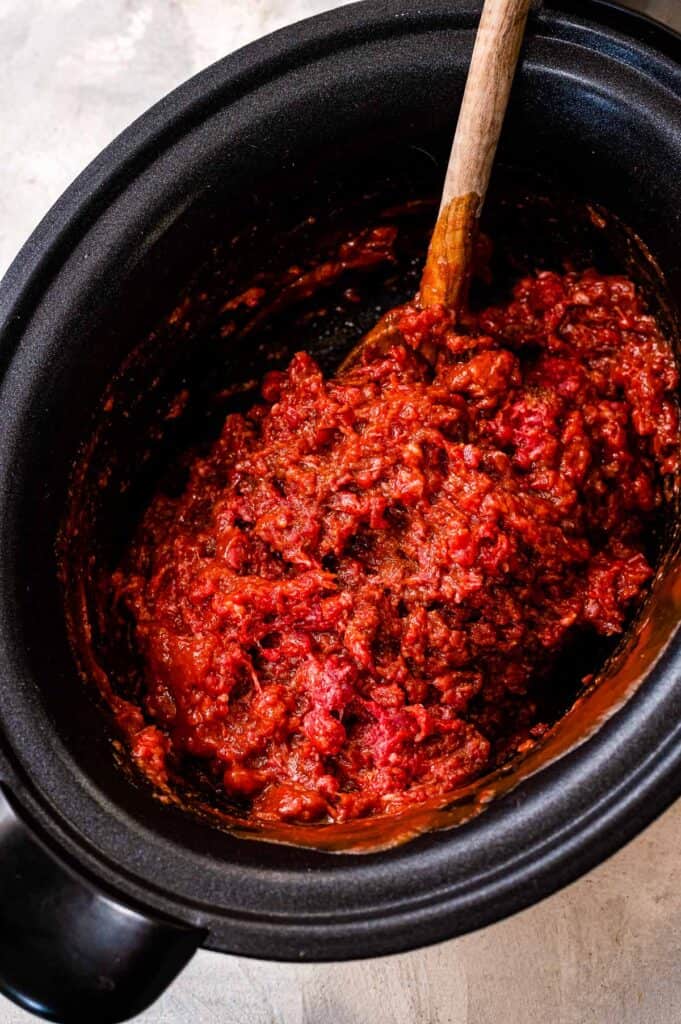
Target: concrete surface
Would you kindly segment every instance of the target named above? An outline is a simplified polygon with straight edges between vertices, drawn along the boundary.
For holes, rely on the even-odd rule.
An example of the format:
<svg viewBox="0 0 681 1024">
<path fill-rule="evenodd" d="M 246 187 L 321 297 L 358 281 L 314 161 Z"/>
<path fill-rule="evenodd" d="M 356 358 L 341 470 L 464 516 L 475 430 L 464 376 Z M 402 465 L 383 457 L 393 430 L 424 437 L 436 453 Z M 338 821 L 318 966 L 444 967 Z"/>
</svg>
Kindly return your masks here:
<svg viewBox="0 0 681 1024">
<path fill-rule="evenodd" d="M 137 1020 L 144 1024 L 544 1024 L 677 1024 L 681 1019 L 681 802 L 630 845 L 592 873 L 540 905 L 478 933 L 422 951 L 374 961 L 323 965 L 278 965 L 201 952 L 163 998 Z M 283 24 L 335 5 L 327 0 L 0 0 L 0 274 L 38 219 L 80 169 L 122 128 L 164 93 L 202 67 L 240 45 Z M 673 20 L 681 31 L 681 0 L 640 0 L 639 7 Z M 0 1000 L 0 1024 L 19 1024 L 33 1018 Z"/>
</svg>

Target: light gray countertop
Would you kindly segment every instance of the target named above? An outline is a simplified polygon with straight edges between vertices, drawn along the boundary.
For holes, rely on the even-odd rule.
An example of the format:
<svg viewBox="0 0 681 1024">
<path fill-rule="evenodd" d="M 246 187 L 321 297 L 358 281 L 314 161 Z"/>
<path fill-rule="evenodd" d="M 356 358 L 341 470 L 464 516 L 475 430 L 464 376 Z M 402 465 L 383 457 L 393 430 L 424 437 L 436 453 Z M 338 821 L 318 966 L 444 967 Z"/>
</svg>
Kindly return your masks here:
<svg viewBox="0 0 681 1024">
<path fill-rule="evenodd" d="M 345 964 L 295 965 L 258 962 L 201 951 L 161 1000 L 138 1019 L 141 1024 L 545 1024 L 679 1024 L 681 1015 L 681 801 L 643 834 L 595 871 L 539 905 L 478 933 L 424 950 L 389 958 Z M 0 0 L 0 274 L 34 225 L 70 181 L 108 141 L 153 102 L 202 67 L 265 32 L 336 5 L 328 0 Z M 631 5 L 670 18 L 681 31 L 681 0 L 631 0 Z M 0 1024 L 18 1024 L 33 1019 L 7 1002 L 0 1001 Z"/>
</svg>

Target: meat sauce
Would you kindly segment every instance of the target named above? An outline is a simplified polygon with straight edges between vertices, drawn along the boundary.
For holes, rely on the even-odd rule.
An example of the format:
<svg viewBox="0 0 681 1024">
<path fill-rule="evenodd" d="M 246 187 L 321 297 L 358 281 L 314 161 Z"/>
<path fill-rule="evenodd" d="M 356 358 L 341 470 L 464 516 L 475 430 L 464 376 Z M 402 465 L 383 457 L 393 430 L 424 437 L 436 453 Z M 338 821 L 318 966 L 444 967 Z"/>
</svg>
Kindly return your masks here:
<svg viewBox="0 0 681 1024">
<path fill-rule="evenodd" d="M 509 304 L 484 310 L 456 326 L 448 312 L 407 305 L 394 313 L 400 336 L 389 351 L 368 356 L 345 374 L 327 378 L 304 351 L 262 381 L 261 398 L 246 414 L 231 414 L 209 454 L 194 459 L 181 496 L 155 496 L 124 562 L 109 581 L 112 602 L 133 622 L 134 642 L 142 660 L 144 683 L 139 709 L 124 708 L 133 757 L 143 772 L 160 787 L 198 762 L 221 800 L 231 801 L 250 822 L 341 822 L 405 809 L 463 786 L 537 742 L 546 729 L 535 695 L 550 686 L 558 657 L 581 637 L 618 635 L 653 572 L 646 551 L 651 518 L 662 501 L 665 477 L 678 471 L 677 373 L 671 350 L 633 283 L 621 276 L 543 271 L 519 281 Z M 424 346 L 436 353 L 434 364 L 421 356 Z"/>
</svg>

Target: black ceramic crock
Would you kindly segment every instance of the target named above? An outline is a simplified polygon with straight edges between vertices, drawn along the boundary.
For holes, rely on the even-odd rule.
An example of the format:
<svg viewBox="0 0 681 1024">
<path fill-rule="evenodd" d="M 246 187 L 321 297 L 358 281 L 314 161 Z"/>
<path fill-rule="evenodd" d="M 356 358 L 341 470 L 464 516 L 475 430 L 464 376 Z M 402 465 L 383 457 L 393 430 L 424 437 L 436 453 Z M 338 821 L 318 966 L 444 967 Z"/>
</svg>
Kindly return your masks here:
<svg viewBox="0 0 681 1024">
<path fill-rule="evenodd" d="M 479 5 L 469 0 L 368 0 L 294 26 L 248 47 L 198 75 L 143 116 L 97 158 L 58 201 L 19 254 L 0 287 L 0 565 L 0 988 L 33 1012 L 55 1020 L 108 1022 L 125 1019 L 151 1003 L 200 945 L 230 953 L 288 960 L 335 960 L 396 952 L 470 931 L 535 902 L 589 869 L 637 833 L 681 793 L 681 646 L 676 635 L 681 583 L 674 542 L 624 657 L 591 706 L 591 722 L 604 721 L 583 743 L 585 717 L 556 730 L 552 763 L 526 773 L 482 814 L 454 830 L 432 832 L 396 848 L 359 857 L 243 840 L 159 803 L 116 768 L 101 710 L 78 676 L 66 635 L 55 551 L 72 465 L 108 382 L 190 272 L 201 245 L 211 245 L 213 205 L 235 221 L 277 178 L 327 194 L 335 195 L 347 167 L 358 177 L 378 158 L 399 164 L 421 152 L 439 181 L 469 59 Z M 650 22 L 595 0 L 558 0 L 535 9 L 504 135 L 501 158 L 528 175 L 539 172 L 620 215 L 642 236 L 665 270 L 672 296 L 681 300 L 681 40 Z"/>
</svg>

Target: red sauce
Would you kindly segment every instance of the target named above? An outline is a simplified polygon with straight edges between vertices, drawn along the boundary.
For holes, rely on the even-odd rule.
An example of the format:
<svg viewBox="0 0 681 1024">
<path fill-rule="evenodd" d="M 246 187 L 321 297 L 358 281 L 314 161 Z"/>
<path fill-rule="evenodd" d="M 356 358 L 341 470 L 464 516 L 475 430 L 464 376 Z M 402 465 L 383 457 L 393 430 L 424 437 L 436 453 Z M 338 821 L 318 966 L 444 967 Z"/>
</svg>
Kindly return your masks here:
<svg viewBox="0 0 681 1024">
<path fill-rule="evenodd" d="M 262 400 L 245 415 L 230 415 L 210 454 L 193 462 L 183 495 L 154 498 L 123 568 L 113 575 L 112 590 L 134 620 L 134 638 L 144 664 L 143 713 L 132 740 L 134 758 L 151 780 L 162 783 L 190 763 L 202 763 L 220 797 L 234 800 L 250 821 L 340 821 L 399 810 L 460 787 L 534 742 L 545 731 L 532 694 L 551 685 L 551 670 L 561 652 L 581 634 L 617 635 L 652 573 L 645 551 L 646 528 L 662 499 L 663 476 L 678 469 L 677 375 L 671 351 L 632 283 L 622 277 L 545 273 L 520 281 L 511 304 L 478 314 L 461 333 L 446 312 L 406 307 L 396 313 L 403 341 L 336 378 L 326 379 L 310 356 L 299 352 L 285 372 L 271 372 L 262 383 Z M 438 352 L 434 369 L 417 351 L 425 340 Z"/>
</svg>

